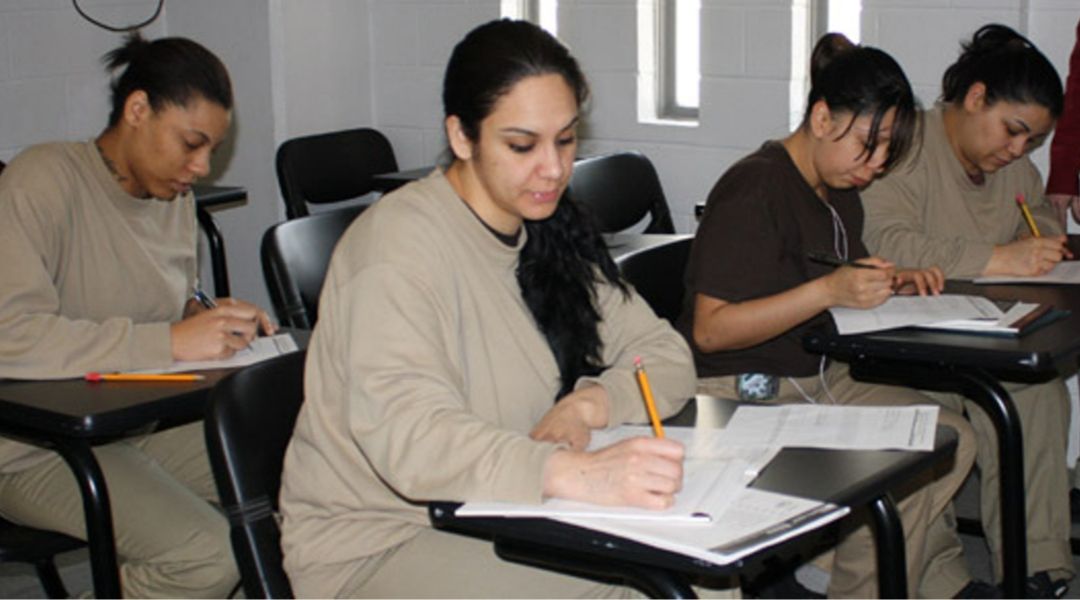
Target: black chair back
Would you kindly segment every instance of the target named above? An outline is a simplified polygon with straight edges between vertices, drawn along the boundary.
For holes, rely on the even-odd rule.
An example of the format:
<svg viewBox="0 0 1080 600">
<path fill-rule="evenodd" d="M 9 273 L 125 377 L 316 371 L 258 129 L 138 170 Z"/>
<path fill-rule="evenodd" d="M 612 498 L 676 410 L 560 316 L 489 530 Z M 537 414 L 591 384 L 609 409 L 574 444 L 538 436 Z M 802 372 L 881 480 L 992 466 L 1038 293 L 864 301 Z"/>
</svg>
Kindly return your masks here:
<svg viewBox="0 0 1080 600">
<path fill-rule="evenodd" d="M 265 282 L 278 319 L 282 325 L 310 330 L 316 322 L 319 297 L 333 250 L 345 230 L 366 206 L 358 205 L 315 214 L 277 224 L 267 230 L 261 242 L 261 259 Z"/>
<path fill-rule="evenodd" d="M 638 251 L 621 257 L 617 262 L 622 274 L 635 288 L 659 317 L 666 319 L 673 324 L 682 310 L 685 292 L 685 274 L 693 238 L 686 237 Z"/>
<path fill-rule="evenodd" d="M 613 154 L 582 159 L 575 163 L 569 186 L 569 193 L 576 202 L 588 206 L 596 217 L 603 233 L 615 233 L 629 228 L 646 218 L 651 218 L 644 233 L 675 233 L 673 222 L 656 170 L 647 157 L 637 152 L 622 152 Z"/>
<path fill-rule="evenodd" d="M 308 204 L 326 204 L 357 198 L 375 190 L 372 181 L 372 175 L 397 171 L 398 167 L 392 147 L 386 137 L 378 131 L 370 128 L 357 128 L 295 138 L 286 141 L 277 149 L 276 168 L 280 189 L 286 205 L 287 219 L 293 219 L 310 214 Z"/>
<path fill-rule="evenodd" d="M 298 351 L 235 371 L 217 384 L 211 392 L 205 423 L 207 450 L 222 505 L 230 522 L 230 535 L 245 594 L 249 598 L 292 598 L 291 586 L 283 568 L 279 529 L 276 518 L 284 457 L 303 399 L 303 376 L 306 351 Z"/>
</svg>

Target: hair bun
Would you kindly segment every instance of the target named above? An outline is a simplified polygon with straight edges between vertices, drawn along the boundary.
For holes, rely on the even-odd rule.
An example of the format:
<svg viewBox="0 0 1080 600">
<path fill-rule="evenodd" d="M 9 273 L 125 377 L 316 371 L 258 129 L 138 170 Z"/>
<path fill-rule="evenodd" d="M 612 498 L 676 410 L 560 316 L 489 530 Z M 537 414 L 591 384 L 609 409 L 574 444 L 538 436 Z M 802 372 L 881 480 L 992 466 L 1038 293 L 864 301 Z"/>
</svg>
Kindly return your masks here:
<svg viewBox="0 0 1080 600">
<path fill-rule="evenodd" d="M 810 62 L 810 70 L 811 86 L 815 85 L 819 78 L 820 73 L 838 56 L 857 48 L 856 44 L 843 34 L 834 32 L 826 34 L 819 39 L 813 50 Z"/>
</svg>

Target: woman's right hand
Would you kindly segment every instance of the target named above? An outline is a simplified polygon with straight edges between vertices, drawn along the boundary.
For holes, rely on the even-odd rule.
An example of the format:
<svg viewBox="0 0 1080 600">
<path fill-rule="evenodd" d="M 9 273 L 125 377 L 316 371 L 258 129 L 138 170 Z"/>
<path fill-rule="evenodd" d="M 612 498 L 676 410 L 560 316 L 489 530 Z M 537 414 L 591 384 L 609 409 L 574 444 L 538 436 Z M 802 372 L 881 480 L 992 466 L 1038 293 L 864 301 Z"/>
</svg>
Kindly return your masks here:
<svg viewBox="0 0 1080 600">
<path fill-rule="evenodd" d="M 826 286 L 829 299 L 827 305 L 864 309 L 873 308 L 883 303 L 893 294 L 895 269 L 891 262 L 875 257 L 870 257 L 858 260 L 858 262 L 875 268 L 862 268 L 851 266 L 842 266 L 820 279 Z"/>
<path fill-rule="evenodd" d="M 984 271 L 984 275 L 1033 276 L 1042 275 L 1048 272 L 1059 262 L 1071 254 L 1065 245 L 1067 239 L 1063 236 L 1027 237 L 994 248 L 990 261 Z"/>
<path fill-rule="evenodd" d="M 261 320 L 261 310 L 253 304 L 237 301 L 220 303 L 216 308 L 204 310 L 170 325 L 172 354 L 174 360 L 206 360 L 228 358 L 237 351 L 247 347 L 257 334 Z"/>
<path fill-rule="evenodd" d="M 618 442 L 600 450 L 589 452 L 558 450 L 549 457 L 544 469 L 544 492 L 547 496 L 603 505 L 636 507 L 657 510 L 666 509 L 673 505 L 675 493 L 682 488 L 684 448 L 679 442 L 667 439 L 637 437 Z"/>
</svg>

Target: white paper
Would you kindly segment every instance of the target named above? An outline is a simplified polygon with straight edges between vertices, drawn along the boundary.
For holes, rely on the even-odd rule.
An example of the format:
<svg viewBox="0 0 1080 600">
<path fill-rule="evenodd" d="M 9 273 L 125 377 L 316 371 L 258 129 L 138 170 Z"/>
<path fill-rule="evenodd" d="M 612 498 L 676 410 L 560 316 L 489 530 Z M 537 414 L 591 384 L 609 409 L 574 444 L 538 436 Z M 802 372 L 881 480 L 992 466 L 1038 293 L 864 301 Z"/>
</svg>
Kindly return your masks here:
<svg viewBox="0 0 1080 600">
<path fill-rule="evenodd" d="M 229 368 L 236 368 L 246 366 L 298 350 L 298 346 L 289 333 L 281 333 L 272 336 L 256 337 L 247 348 L 238 351 L 228 359 L 201 361 L 176 361 L 169 367 L 161 369 L 151 369 L 131 372 L 136 373 L 174 373 Z"/>
<path fill-rule="evenodd" d="M 740 446 L 751 444 L 774 446 L 859 450 L 877 450 L 888 449 L 929 451 L 933 449 L 939 408 L 935 405 L 895 406 L 833 406 L 795 404 L 778 406 L 739 406 L 723 431 L 722 444 Z"/>
<path fill-rule="evenodd" d="M 893 296 L 879 306 L 869 309 L 858 309 L 843 307 L 835 307 L 829 309 L 836 324 L 838 332 L 843 335 L 863 333 L 909 326 L 963 319 L 993 319 L 995 322 L 1002 317 L 1002 311 L 989 299 L 979 296 L 945 294 L 937 296 Z"/>
<path fill-rule="evenodd" d="M 917 325 L 924 328 L 989 333 L 1017 334 L 1019 330 L 1013 325 L 1025 316 L 1039 308 L 1040 304 L 1034 303 L 1016 302 L 998 318 L 987 317 L 983 318 L 954 320 Z"/>
<path fill-rule="evenodd" d="M 849 508 L 787 495 L 748 488 L 739 491 L 732 505 L 709 523 L 702 525 L 692 525 L 654 521 L 633 521 L 576 517 L 555 519 L 579 526 L 623 537 L 719 565 L 729 564 L 762 548 L 770 546 L 812 529 L 823 526 L 848 514 Z"/>
<path fill-rule="evenodd" d="M 1004 276 L 982 277 L 974 279 L 973 282 L 977 284 L 1033 283 L 1046 284 L 1080 284 L 1080 260 L 1060 261 L 1049 273 L 1039 276 Z"/>
<path fill-rule="evenodd" d="M 667 510 L 659 511 L 632 507 L 604 506 L 555 498 L 551 498 L 540 504 L 520 504 L 493 502 L 467 502 L 456 511 L 457 516 L 556 517 L 584 517 L 604 519 L 639 520 L 708 524 L 723 510 L 732 504 L 740 491 L 751 483 L 780 449 L 755 445 L 739 448 L 719 444 L 722 430 L 688 427 L 666 427 L 665 436 L 683 443 L 685 449 L 683 489 L 676 495 L 675 504 Z M 602 448 L 624 439 L 653 435 L 650 428 L 636 426 L 624 426 L 594 432 L 589 447 L 590 451 Z"/>
</svg>

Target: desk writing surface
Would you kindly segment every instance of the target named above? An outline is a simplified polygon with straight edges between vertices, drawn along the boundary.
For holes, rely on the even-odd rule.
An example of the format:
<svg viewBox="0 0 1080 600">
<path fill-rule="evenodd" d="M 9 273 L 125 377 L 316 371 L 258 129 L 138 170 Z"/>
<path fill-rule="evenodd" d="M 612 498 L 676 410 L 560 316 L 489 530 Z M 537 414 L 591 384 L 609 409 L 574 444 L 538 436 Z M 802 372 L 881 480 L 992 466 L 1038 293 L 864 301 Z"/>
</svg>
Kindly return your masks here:
<svg viewBox="0 0 1080 600">
<path fill-rule="evenodd" d="M 1049 304 L 1055 308 L 1071 311 L 1067 317 L 1018 337 L 1004 337 L 913 329 L 909 328 L 848 336 L 814 333 L 804 339 L 805 346 L 812 351 L 838 356 L 858 356 L 871 352 L 874 358 L 976 366 L 995 372 L 1039 379 L 1068 374 L 1076 369 L 1076 357 L 1080 350 L 1080 286 L 996 285 L 976 285 L 969 282 L 948 281 L 946 292 L 985 296 L 994 300 L 1019 300 Z"/>
<path fill-rule="evenodd" d="M 161 419 L 192 421 L 202 418 L 208 393 L 216 383 L 236 369 L 217 369 L 200 372 L 206 376 L 203 381 L 185 382 L 88 382 L 78 378 L 57 380 L 22 381 L 18 380 L 0 380 L 0 430 L 14 436 L 38 433 L 50 436 L 64 436 L 76 438 L 91 438 L 121 435 Z M 306 346 L 311 332 L 287 329 L 302 349 Z"/>
</svg>

